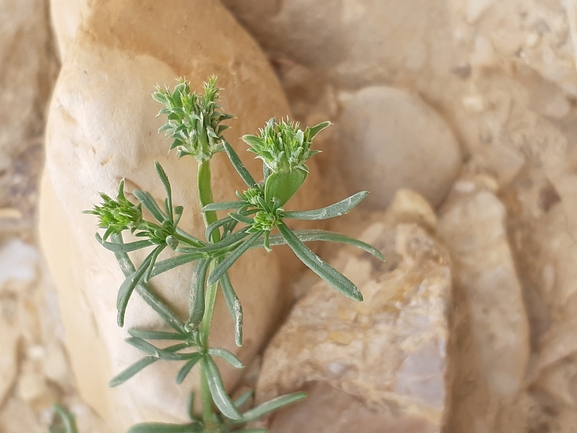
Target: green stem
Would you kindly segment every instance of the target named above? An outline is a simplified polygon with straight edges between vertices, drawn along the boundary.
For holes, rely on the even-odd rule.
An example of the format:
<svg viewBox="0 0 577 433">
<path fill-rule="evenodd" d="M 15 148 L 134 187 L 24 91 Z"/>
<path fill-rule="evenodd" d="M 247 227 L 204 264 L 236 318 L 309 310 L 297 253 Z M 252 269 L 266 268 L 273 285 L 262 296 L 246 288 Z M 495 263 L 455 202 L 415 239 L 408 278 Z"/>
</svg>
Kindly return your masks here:
<svg viewBox="0 0 577 433">
<path fill-rule="evenodd" d="M 201 209 L 208 204 L 213 203 L 213 197 L 211 183 L 211 178 L 210 161 L 204 161 L 199 164 L 197 181 L 199 198 Z M 210 211 L 208 212 L 203 212 L 203 216 L 206 227 L 217 221 L 217 215 L 215 211 Z M 206 240 L 212 243 L 217 243 L 220 239 L 220 234 L 219 230 L 214 230 L 211 235 L 211 239 Z"/>
<path fill-rule="evenodd" d="M 203 416 L 203 420 L 205 425 L 206 430 L 210 431 L 214 428 L 215 424 L 214 416 L 212 406 L 212 398 L 208 384 L 207 373 L 203 368 L 201 363 L 199 364 L 200 372 L 201 398 Z"/>
<path fill-rule="evenodd" d="M 205 311 L 203 319 L 200 325 L 200 341 L 204 349 L 208 350 L 208 342 L 217 293 L 218 283 L 207 286 L 205 297 Z M 211 178 L 210 161 L 204 161 L 199 164 L 198 170 L 197 181 L 199 199 L 201 208 L 213 202 L 213 198 L 211 182 Z M 206 427 L 209 431 L 215 426 L 215 422 L 212 405 L 212 396 L 208 385 L 207 372 L 201 367 L 200 373 L 201 383 L 201 400 L 203 408 L 203 419 Z M 203 218 L 206 227 L 217 221 L 217 214 L 213 211 L 208 212 L 203 212 Z M 213 231 L 208 242 L 215 243 L 220 240 L 220 230 Z M 217 259 L 211 262 L 209 269 L 209 275 L 221 260 Z"/>
</svg>

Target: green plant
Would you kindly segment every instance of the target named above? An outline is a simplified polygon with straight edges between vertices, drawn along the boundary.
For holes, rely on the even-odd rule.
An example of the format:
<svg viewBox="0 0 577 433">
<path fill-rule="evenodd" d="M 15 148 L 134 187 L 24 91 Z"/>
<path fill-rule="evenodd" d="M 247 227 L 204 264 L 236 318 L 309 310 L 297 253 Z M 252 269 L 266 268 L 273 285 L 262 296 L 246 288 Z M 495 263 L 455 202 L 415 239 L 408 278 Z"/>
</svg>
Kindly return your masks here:
<svg viewBox="0 0 577 433">
<path fill-rule="evenodd" d="M 144 357 L 111 380 L 110 386 L 120 385 L 147 366 L 160 360 L 183 363 L 175 381 L 180 384 L 196 365 L 200 368 L 200 394 L 202 414 L 194 414 L 192 394 L 189 404 L 190 423 L 185 425 L 151 423 L 135 425 L 129 433 L 176 432 L 263 432 L 267 430 L 246 428 L 247 423 L 306 396 L 301 392 L 279 397 L 254 408 L 242 411 L 252 394 L 248 391 L 234 402 L 225 389 L 222 378 L 213 358 L 218 356 L 237 368 L 243 368 L 242 362 L 227 349 L 210 347 L 209 336 L 217 292 L 220 287 L 234 323 L 235 343 L 241 347 L 243 315 L 242 307 L 227 272 L 248 249 L 263 247 L 269 252 L 276 245 L 287 244 L 304 264 L 332 286 L 352 299 L 362 301 L 362 295 L 352 282 L 325 262 L 304 244 L 311 241 L 331 241 L 354 245 L 382 259 L 381 253 L 366 243 L 339 234 L 321 230 L 292 230 L 284 220 L 323 220 L 346 214 L 369 193 L 363 191 L 323 209 L 303 211 L 285 211 L 284 206 L 306 180 L 308 173 L 307 160 L 319 151 L 311 150 L 311 144 L 315 136 L 331 124 L 327 122 L 301 130 L 298 123 L 270 119 L 259 134 L 242 137 L 256 157 L 263 161 L 263 180 L 257 182 L 222 135 L 226 127 L 221 123 L 233 117 L 220 111 L 215 76 L 204 85 L 204 94 L 191 93 L 188 82 L 181 79 L 173 90 L 157 88 L 153 98 L 165 106 L 158 113 L 167 116 L 167 123 L 160 129 L 173 140 L 170 149 L 175 149 L 179 157 L 193 156 L 198 162 L 197 187 L 205 225 L 205 240 L 198 239 L 179 228 L 184 208 L 173 204 L 171 183 L 159 162 L 154 164 L 167 196 L 161 208 L 148 192 L 137 190 L 133 192 L 137 205 L 125 198 L 123 181 L 115 199 L 101 193 L 103 203 L 86 212 L 98 216 L 104 236 L 96 235 L 99 242 L 114 254 L 126 278 L 119 290 L 117 298 L 117 323 L 122 327 L 128 302 L 135 290 L 173 330 L 169 331 L 130 329 L 126 342 L 143 352 Z M 182 321 L 146 284 L 156 276 L 192 261 L 194 268 L 190 284 L 189 315 Z M 210 161 L 215 152 L 226 152 L 230 161 L 246 185 L 246 190 L 236 193 L 238 200 L 229 202 L 213 202 Z M 137 267 L 133 263 L 128 253 L 150 247 L 150 252 Z M 141 240 L 125 243 L 122 233 L 128 231 Z M 172 257 L 159 261 L 160 254 L 167 249 L 172 251 Z M 143 215 L 143 207 L 155 219 L 149 222 Z M 229 211 L 226 217 L 218 219 L 217 211 Z M 154 341 L 165 341 L 162 349 Z"/>
</svg>

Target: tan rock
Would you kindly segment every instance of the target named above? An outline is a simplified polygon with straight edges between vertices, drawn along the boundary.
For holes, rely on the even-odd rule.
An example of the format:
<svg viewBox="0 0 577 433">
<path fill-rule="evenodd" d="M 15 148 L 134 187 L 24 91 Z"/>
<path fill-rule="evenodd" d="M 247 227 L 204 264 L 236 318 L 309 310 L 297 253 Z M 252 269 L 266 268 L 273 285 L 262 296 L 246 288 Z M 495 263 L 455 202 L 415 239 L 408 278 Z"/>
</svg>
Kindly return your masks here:
<svg viewBox="0 0 577 433">
<path fill-rule="evenodd" d="M 41 421 L 39 416 L 24 402 L 16 397 L 11 397 L 6 403 L 0 415 L 0 431 L 7 433 L 20 433 L 24 432 L 31 433 L 46 433 L 46 426 Z"/>
<path fill-rule="evenodd" d="M 126 176 L 127 190 L 137 188 L 148 190 L 158 201 L 164 197 L 161 184 L 153 174 L 153 160 L 159 160 L 171 179 L 176 204 L 186 206 L 182 227 L 200 237 L 202 224 L 194 186 L 196 163 L 193 159 L 178 161 L 174 155 L 167 156 L 168 141 L 156 134 L 163 120 L 154 118 L 159 107 L 149 96 L 155 85 L 173 85 L 175 76 L 185 75 L 196 90 L 213 72 L 219 76 L 219 85 L 223 87 L 222 106 L 236 116 L 227 139 L 235 146 L 242 144 L 234 137 L 255 132 L 269 117 L 287 115 L 288 107 L 275 77 L 260 50 L 216 1 L 202 2 L 178 1 L 167 8 L 156 1 L 99 1 L 68 50 L 53 98 L 47 130 L 47 160 L 40 201 L 40 235 L 47 260 L 60 294 L 60 303 L 71 362 L 83 398 L 110 422 L 111 428 L 121 431 L 137 421 L 186 421 L 185 400 L 193 382 L 177 387 L 173 379 L 180 365 L 156 364 L 117 389 L 109 390 L 106 385 L 111 377 L 142 356 L 123 342 L 126 332 L 115 325 L 115 297 L 123 278 L 112 255 L 94 242 L 95 219 L 79 213 L 97 203 L 99 190 L 113 195 L 120 179 Z M 232 271 L 232 278 L 245 310 L 245 344 L 241 351 L 233 345 L 231 321 L 222 300 L 218 300 L 211 344 L 235 351 L 248 364 L 270 331 L 282 302 L 276 258 L 262 251 L 253 251 Z M 190 269 L 181 269 L 152 283 L 180 315 L 186 314 L 187 285 Z M 224 154 L 215 156 L 212 168 L 216 201 L 232 199 L 242 183 Z M 161 324 L 148 307 L 136 295 L 129 304 L 126 327 L 157 327 Z M 222 374 L 231 389 L 243 372 L 225 369 Z M 296 208 L 309 208 L 310 189 L 294 199 Z M 238 151 L 250 169 L 257 173 L 261 166 L 238 147 Z M 310 183 L 316 182 L 313 163 Z"/>
<path fill-rule="evenodd" d="M 52 26 L 56 40 L 58 52 L 61 61 L 63 62 L 66 56 L 68 49 L 75 39 L 79 29 L 82 23 L 89 14 L 91 6 L 95 2 L 92 0 L 78 0 L 74 1 L 62 0 L 50 0 L 50 15 Z"/>
<path fill-rule="evenodd" d="M 38 254 L 36 248 L 18 239 L 12 239 L 0 245 L 0 292 L 17 294 L 36 277 L 36 269 Z"/>
<path fill-rule="evenodd" d="M 384 215 L 384 221 L 386 224 L 393 225 L 401 223 L 416 223 L 432 233 L 435 233 L 437 229 L 437 218 L 434 211 L 429 203 L 419 194 L 412 190 L 402 188 L 396 191 Z"/>
<path fill-rule="evenodd" d="M 461 154 L 459 145 L 449 127 L 439 115 L 416 96 L 401 90 L 383 86 L 366 88 L 360 91 L 347 103 L 341 116 L 339 125 L 340 135 L 338 145 L 338 164 L 351 193 L 358 190 L 369 190 L 372 194 L 362 203 L 365 207 L 373 210 L 385 208 L 398 188 L 408 188 L 416 191 L 435 207 L 440 205 L 461 167 Z"/>
<path fill-rule="evenodd" d="M 316 71 L 341 87 L 350 88 L 398 81 L 404 84 L 410 83 L 437 95 L 442 95 L 450 83 L 450 70 L 452 66 L 452 36 L 450 31 L 447 1 L 409 0 L 401 2 L 393 0 L 342 0 L 325 3 L 302 0 L 268 1 L 253 0 L 245 1 L 223 0 L 225 4 L 273 56 L 287 57 Z"/>
<path fill-rule="evenodd" d="M 456 288 L 457 334 L 454 348 L 457 367 L 454 388 L 452 414 L 449 423 L 450 432 L 475 432 L 498 431 L 499 415 L 506 406 L 511 404 L 522 389 L 529 358 L 529 326 L 519 282 L 507 236 L 505 208 L 498 198 L 481 183 L 471 180 L 472 189 L 453 192 L 441 214 L 439 225 L 439 235 L 448 247 L 454 262 Z"/>
<path fill-rule="evenodd" d="M 357 304 L 321 282 L 296 304 L 288 319 L 266 350 L 257 389 L 257 400 L 263 401 L 278 395 L 304 388 L 310 391 L 308 400 L 273 416 L 269 423 L 275 432 L 311 431 L 322 432 L 346 432 L 353 426 L 361 431 L 440 432 L 444 420 L 451 379 L 448 373 L 447 344 L 449 336 L 449 315 L 451 300 L 451 274 L 446 253 L 426 232 L 415 224 L 401 224 L 393 228 L 377 223 L 368 228 L 363 239 L 382 249 L 388 261 L 383 263 L 361 254 L 341 251 L 334 265 L 357 284 L 364 296 L 364 302 Z"/>
<path fill-rule="evenodd" d="M 17 373 L 17 358 L 18 342 L 20 338 L 20 333 L 17 327 L 10 323 L 2 317 L 0 317 L 0 404 L 2 404 L 13 384 Z"/>
<path fill-rule="evenodd" d="M 10 166 L 12 156 L 26 149 L 27 141 L 42 133 L 45 105 L 48 98 L 50 82 L 48 46 L 49 32 L 45 2 L 41 0 L 23 0 L 21 1 L 0 1 L 0 16 L 4 17 L 0 26 L 0 62 L 2 70 L 0 77 L 0 141 L 0 173 Z"/>
</svg>

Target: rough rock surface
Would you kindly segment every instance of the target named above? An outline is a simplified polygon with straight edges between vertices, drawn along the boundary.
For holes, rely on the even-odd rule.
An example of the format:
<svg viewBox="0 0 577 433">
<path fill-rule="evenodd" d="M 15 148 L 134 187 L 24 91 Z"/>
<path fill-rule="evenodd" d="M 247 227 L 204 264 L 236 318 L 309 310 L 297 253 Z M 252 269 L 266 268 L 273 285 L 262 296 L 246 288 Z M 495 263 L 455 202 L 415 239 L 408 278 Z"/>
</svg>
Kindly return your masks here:
<svg viewBox="0 0 577 433">
<path fill-rule="evenodd" d="M 386 208 L 396 190 L 400 188 L 410 188 L 421 194 L 435 207 L 441 203 L 459 172 L 461 165 L 461 154 L 459 146 L 450 128 L 439 115 L 416 96 L 395 88 L 380 86 L 365 88 L 357 93 L 347 102 L 339 119 L 338 164 L 345 182 L 352 192 L 361 189 L 369 190 L 372 194 L 362 203 L 368 208 L 375 210 Z"/>
<path fill-rule="evenodd" d="M 28 0 L 16 1 L 2 0 L 0 4 L 0 16 L 4 17 L 3 23 L 0 27 L 0 65 L 2 65 L 0 75 L 0 147 L 0 174 L 10 166 L 12 157 L 24 150 L 28 141 L 42 134 L 45 105 L 49 95 L 52 78 L 49 72 L 50 63 L 49 32 L 46 4 L 41 0 Z"/>
<path fill-rule="evenodd" d="M 98 190 L 113 194 L 120 179 L 125 176 L 128 191 L 137 188 L 150 191 L 159 201 L 163 196 L 161 183 L 149 174 L 155 159 L 163 165 L 172 182 L 175 202 L 186 207 L 182 227 L 200 237 L 202 224 L 194 187 L 196 161 L 178 161 L 174 155 L 167 156 L 168 142 L 155 132 L 163 121 L 154 118 L 159 107 L 149 96 L 155 85 L 172 85 L 176 76 L 185 75 L 197 90 L 210 74 L 219 75 L 219 85 L 224 87 L 222 105 L 237 116 L 230 131 L 236 136 L 255 131 L 271 116 L 280 117 L 288 113 L 288 106 L 273 74 L 258 48 L 216 1 L 198 3 L 187 1 L 173 3 L 167 8 L 155 2 L 102 1 L 97 3 L 67 53 L 52 101 L 47 130 L 47 164 L 41 192 L 40 234 L 47 259 L 60 293 L 60 303 L 70 356 L 83 397 L 110 422 L 111 428 L 122 430 L 136 422 L 186 420 L 185 402 L 191 383 L 176 387 L 173 380 L 179 366 L 156 364 L 117 389 L 109 390 L 107 384 L 111 377 L 141 357 L 140 353 L 123 342 L 126 332 L 115 325 L 115 297 L 123 278 L 112 255 L 93 240 L 95 219 L 78 215 L 98 201 Z M 259 348 L 275 320 L 283 298 L 279 291 L 279 274 L 275 256 L 256 250 L 241 261 L 231 275 L 245 311 L 245 346 L 239 351 L 232 339 L 231 322 L 223 302 L 218 303 L 211 337 L 213 345 L 230 348 L 248 363 Z M 233 199 L 235 189 L 242 189 L 240 178 L 221 153 L 214 159 L 215 201 Z M 189 277 L 189 269 L 177 271 L 153 283 L 180 314 L 184 313 L 183 300 L 189 288 L 177 283 Z M 159 326 L 157 317 L 137 296 L 129 304 L 126 328 Z M 222 375 L 231 387 L 242 373 L 226 368 Z M 295 206 L 307 209 L 306 201 L 315 195 L 303 190 L 305 199 L 295 197 Z M 248 168 L 255 170 L 261 163 L 245 157 Z M 228 137 L 233 146 L 241 142 Z M 248 275 L 262 275 L 258 281 Z M 149 33 L 153 25 L 158 32 Z"/>
<path fill-rule="evenodd" d="M 355 303 L 321 281 L 296 304 L 286 322 L 266 349 L 257 389 L 257 399 L 262 401 L 281 394 L 305 388 L 312 391 L 306 402 L 271 418 L 270 425 L 274 432 L 292 432 L 309 425 L 308 420 L 315 417 L 314 428 L 308 426 L 308 431 L 329 432 L 349 432 L 352 425 L 364 431 L 425 432 L 440 432 L 446 413 L 451 380 L 448 371 L 447 347 L 449 335 L 449 316 L 451 301 L 451 273 L 447 255 L 437 242 L 416 224 L 401 224 L 394 227 L 375 222 L 360 237 L 381 249 L 387 258 L 385 263 L 364 254 L 341 252 L 333 264 L 356 283 L 363 294 L 365 302 Z M 342 410 L 344 419 L 334 415 Z"/>
<path fill-rule="evenodd" d="M 484 182 L 474 179 L 461 179 L 455 185 L 452 195 L 441 212 L 438 229 L 440 238 L 450 251 L 453 260 L 456 292 L 457 330 L 455 353 L 457 366 L 453 399 L 452 415 L 449 421 L 449 430 L 456 432 L 469 431 L 479 433 L 498 431 L 504 421 L 504 408 L 512 403 L 523 388 L 529 357 L 529 326 L 520 283 L 516 273 L 515 265 L 507 237 L 505 207 Z M 474 388 L 463 385 L 472 381 L 476 384 Z M 512 431 L 523 431 L 521 425 L 517 425 Z"/>
<path fill-rule="evenodd" d="M 65 0 L 50 0 L 50 16 L 59 56 L 62 62 L 66 57 L 69 48 L 76 38 L 78 31 L 82 23 L 88 16 L 94 0 L 77 0 L 73 1 Z"/>
</svg>

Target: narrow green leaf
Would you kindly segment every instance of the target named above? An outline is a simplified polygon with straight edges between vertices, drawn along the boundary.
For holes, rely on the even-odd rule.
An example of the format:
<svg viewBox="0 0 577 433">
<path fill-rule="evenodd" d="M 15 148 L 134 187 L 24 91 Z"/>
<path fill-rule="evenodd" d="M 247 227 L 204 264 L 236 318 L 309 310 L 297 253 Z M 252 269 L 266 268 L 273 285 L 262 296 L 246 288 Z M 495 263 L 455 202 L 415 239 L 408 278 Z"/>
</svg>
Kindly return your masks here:
<svg viewBox="0 0 577 433">
<path fill-rule="evenodd" d="M 76 426 L 75 416 L 68 410 L 57 403 L 54 406 L 54 410 L 60 419 L 62 423 L 62 427 L 64 428 L 63 433 L 78 433 L 77 424 Z M 53 431 L 51 426 L 49 431 Z"/>
<path fill-rule="evenodd" d="M 152 258 L 150 263 L 144 275 L 143 280 L 144 283 L 148 283 L 151 278 L 152 271 L 155 264 L 160 254 L 166 247 L 166 245 L 160 245 L 152 251 Z"/>
<path fill-rule="evenodd" d="M 128 431 L 128 433 L 200 433 L 203 431 L 203 427 L 200 423 L 196 422 L 191 424 L 183 425 L 172 424 L 162 423 L 143 423 L 132 426 Z"/>
<path fill-rule="evenodd" d="M 184 334 L 164 331 L 152 331 L 136 329 L 129 329 L 128 333 L 133 337 L 150 340 L 185 340 L 188 336 Z"/>
<path fill-rule="evenodd" d="M 167 195 L 166 202 L 166 212 L 170 220 L 170 221 L 174 221 L 172 197 L 172 192 L 170 183 L 165 171 L 159 163 L 155 160 L 154 164 L 159 177 L 163 184 Z"/>
<path fill-rule="evenodd" d="M 233 220 L 228 216 L 211 224 L 207 226 L 205 233 L 206 239 L 210 239 L 213 231 Z"/>
<path fill-rule="evenodd" d="M 130 337 L 125 340 L 127 343 L 140 350 L 146 354 L 154 357 L 159 358 L 160 349 L 140 338 L 134 337 Z"/>
<path fill-rule="evenodd" d="M 202 212 L 212 211 L 218 211 L 232 209 L 238 209 L 246 205 L 246 203 L 242 201 L 230 201 L 228 202 L 217 202 L 211 203 L 203 207 Z"/>
<path fill-rule="evenodd" d="M 252 390 L 248 390 L 245 392 L 239 397 L 234 401 L 236 408 L 240 408 L 250 400 L 254 393 Z"/>
<path fill-rule="evenodd" d="M 118 292 L 116 306 L 117 304 L 117 323 L 119 327 L 123 327 L 127 305 L 131 295 L 136 286 L 141 283 L 148 268 L 151 264 L 154 257 L 153 253 L 150 253 L 144 260 L 138 269 L 131 275 L 127 277 L 120 287 Z"/>
<path fill-rule="evenodd" d="M 97 232 L 96 238 L 102 246 L 110 251 L 115 252 L 130 252 L 134 251 L 154 245 L 151 241 L 147 240 L 128 243 L 122 243 L 108 242 L 103 240 L 101 236 Z"/>
<path fill-rule="evenodd" d="M 237 213 L 229 213 L 229 216 L 234 220 L 238 222 L 243 223 L 250 225 L 255 221 L 251 218 L 241 214 Z"/>
<path fill-rule="evenodd" d="M 233 234 L 230 235 L 219 241 L 213 244 L 208 244 L 202 247 L 194 248 L 186 248 L 178 249 L 179 252 L 194 253 L 207 253 L 224 249 L 229 247 L 235 244 L 245 238 L 248 234 L 248 227 L 246 227 Z"/>
<path fill-rule="evenodd" d="M 174 235 L 178 240 L 184 243 L 187 243 L 193 246 L 203 246 L 204 242 L 201 241 L 195 237 L 189 234 L 183 230 L 177 227 L 176 230 L 176 235 Z"/>
<path fill-rule="evenodd" d="M 233 421 L 233 423 L 242 423 L 252 421 L 257 419 L 268 413 L 272 412 L 278 409 L 303 399 L 307 396 L 305 392 L 298 392 L 278 397 L 254 408 L 249 410 L 243 414 L 241 420 L 237 421 Z"/>
<path fill-rule="evenodd" d="M 307 127 L 305 130 L 305 139 L 308 141 L 312 141 L 315 136 L 320 132 L 331 125 L 332 123 L 328 121 L 327 121 L 320 123 L 312 127 Z"/>
<path fill-rule="evenodd" d="M 227 272 L 225 272 L 221 278 L 220 282 L 224 298 L 233 321 L 235 332 L 235 342 L 238 347 L 242 347 L 243 335 L 243 311 L 241 303 L 233 287 Z"/>
<path fill-rule="evenodd" d="M 228 418 L 234 420 L 238 420 L 242 419 L 242 416 L 228 394 L 224 386 L 220 372 L 211 357 L 207 355 L 203 357 L 201 361 L 203 369 L 205 370 L 209 388 L 214 402 L 222 414 Z"/>
<path fill-rule="evenodd" d="M 122 384 L 146 367 L 160 359 L 154 356 L 148 356 L 137 361 L 129 367 L 118 374 L 108 383 L 108 387 L 114 388 L 114 387 Z M 176 344 L 176 345 L 168 347 L 163 352 L 175 352 L 184 349 L 189 346 L 185 344 Z"/>
<path fill-rule="evenodd" d="M 172 327 L 179 332 L 184 332 L 184 324 L 172 311 L 169 307 L 143 284 L 136 285 L 136 291 L 147 304 L 156 311 L 163 320 Z M 115 256 L 124 275 L 127 277 L 131 275 L 135 272 L 135 267 L 127 253 L 117 252 Z M 122 243 L 122 237 L 119 233 L 118 235 L 113 235 L 113 241 L 117 243 Z"/>
<path fill-rule="evenodd" d="M 241 244 L 234 250 L 213 270 L 208 279 L 207 285 L 215 284 L 235 262 L 250 248 L 252 244 L 256 243 L 261 236 L 262 236 L 262 232 L 257 232 Z M 235 235 L 231 235 L 231 237 Z"/>
<path fill-rule="evenodd" d="M 141 359 L 124 370 L 112 379 L 109 383 L 109 387 L 115 387 L 125 382 L 131 378 L 143 369 L 149 365 L 150 365 L 160 359 L 152 356 L 148 356 Z"/>
<path fill-rule="evenodd" d="M 151 278 L 180 266 L 200 259 L 205 258 L 205 253 L 200 253 L 194 254 L 193 252 L 188 254 L 184 254 L 161 261 L 155 264 L 150 276 Z"/>
<path fill-rule="evenodd" d="M 203 356 L 202 354 L 197 352 L 195 356 L 190 358 L 179 371 L 176 377 L 176 382 L 177 384 L 181 384 L 185 379 L 192 369 L 198 362 Z"/>
<path fill-rule="evenodd" d="M 304 211 L 295 211 L 283 212 L 283 217 L 302 220 L 324 220 L 340 216 L 347 213 L 356 206 L 369 194 L 368 191 L 362 191 L 336 203 L 326 207 L 314 210 Z"/>
<path fill-rule="evenodd" d="M 256 183 L 254 179 L 250 173 L 246 168 L 230 144 L 223 140 L 224 149 L 234 167 L 245 183 L 250 187 L 255 187 Z"/>
<path fill-rule="evenodd" d="M 204 316 L 205 306 L 205 281 L 209 265 L 211 261 L 206 259 L 201 259 L 196 263 L 191 280 L 191 284 L 189 294 L 189 317 L 186 323 L 186 326 L 191 325 L 195 328 L 200 324 Z"/>
<path fill-rule="evenodd" d="M 151 194 L 145 191 L 138 190 L 134 190 L 133 194 L 142 204 L 159 223 L 162 223 L 166 218 L 159 207 L 154 199 Z"/>
<path fill-rule="evenodd" d="M 217 356 L 225 360 L 234 367 L 238 369 L 244 368 L 245 366 L 239 358 L 231 352 L 226 349 L 222 348 L 208 348 L 208 352 L 210 355 Z"/>
<path fill-rule="evenodd" d="M 301 242 L 314 242 L 318 241 L 329 242 L 336 242 L 351 245 L 361 249 L 373 255 L 381 260 L 385 260 L 385 259 L 381 252 L 369 244 L 359 240 L 338 233 L 322 230 L 313 229 L 309 230 L 305 230 L 293 231 L 293 232 Z M 270 235 L 269 242 L 270 246 L 286 245 L 286 240 L 280 235 Z M 258 248 L 262 246 L 262 244 L 258 244 L 252 247 L 254 248 Z"/>
<path fill-rule="evenodd" d="M 284 222 L 280 222 L 278 229 L 280 233 L 284 238 L 297 257 L 310 269 L 329 284 L 349 298 L 359 301 L 363 300 L 362 294 L 352 282 L 325 262 L 312 251 L 302 243 L 294 233 Z"/>
</svg>

